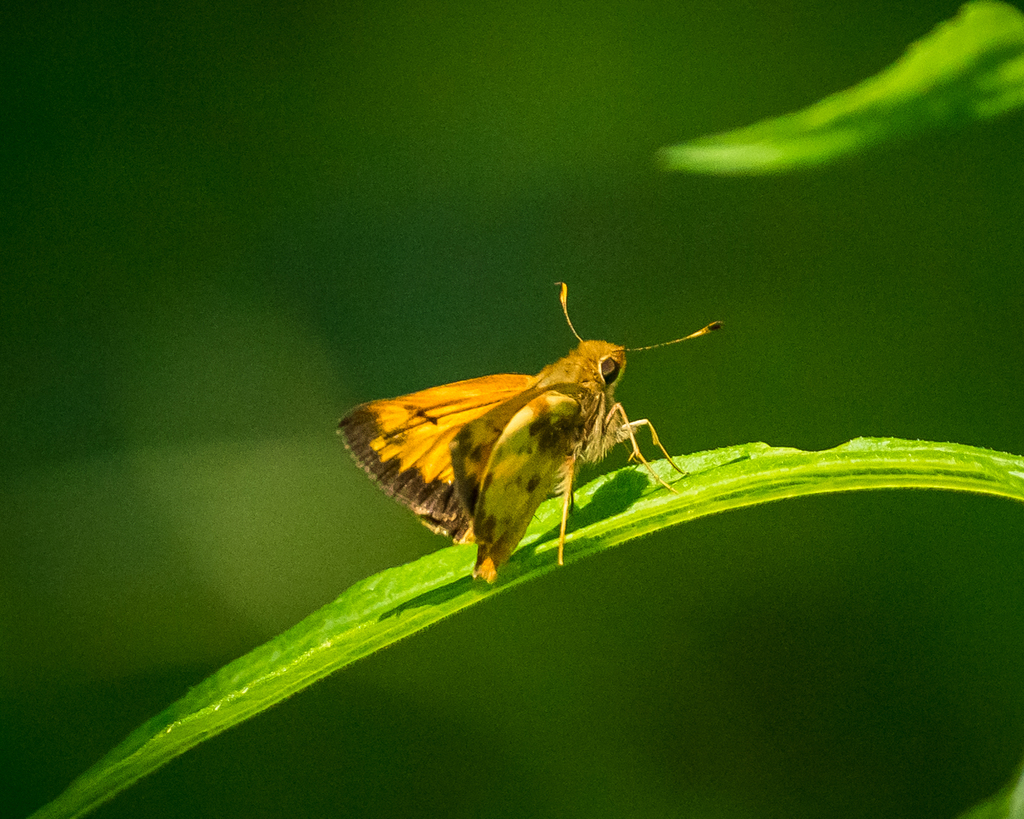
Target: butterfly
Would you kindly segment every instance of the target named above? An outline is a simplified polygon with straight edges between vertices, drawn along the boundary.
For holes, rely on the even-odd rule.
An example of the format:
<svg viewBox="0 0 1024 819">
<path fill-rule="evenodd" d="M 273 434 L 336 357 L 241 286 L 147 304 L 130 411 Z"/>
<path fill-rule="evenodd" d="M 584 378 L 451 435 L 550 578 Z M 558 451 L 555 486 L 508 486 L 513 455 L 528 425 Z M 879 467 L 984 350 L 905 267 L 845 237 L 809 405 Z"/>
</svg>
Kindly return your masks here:
<svg viewBox="0 0 1024 819">
<path fill-rule="evenodd" d="M 522 538 L 540 503 L 551 495 L 562 497 L 557 564 L 562 565 L 567 521 L 573 501 L 573 483 L 579 464 L 600 461 L 617 442 L 630 441 L 633 457 L 643 463 L 661 484 L 675 490 L 655 474 L 638 447 L 634 430 L 647 425 L 654 442 L 678 471 L 647 418 L 631 422 L 613 394 L 626 366 L 625 352 L 651 349 L 702 336 L 723 326 L 717 321 L 683 338 L 649 347 L 629 348 L 603 341 L 581 339 L 572 324 L 567 311 L 567 286 L 562 282 L 560 299 L 567 323 L 580 344 L 566 356 L 535 375 L 503 374 L 479 377 L 359 405 L 341 419 L 338 431 L 356 462 L 389 495 L 413 511 L 427 527 L 458 542 L 475 542 L 479 548 L 472 576 L 494 582 L 499 567 L 507 561 Z"/>
</svg>

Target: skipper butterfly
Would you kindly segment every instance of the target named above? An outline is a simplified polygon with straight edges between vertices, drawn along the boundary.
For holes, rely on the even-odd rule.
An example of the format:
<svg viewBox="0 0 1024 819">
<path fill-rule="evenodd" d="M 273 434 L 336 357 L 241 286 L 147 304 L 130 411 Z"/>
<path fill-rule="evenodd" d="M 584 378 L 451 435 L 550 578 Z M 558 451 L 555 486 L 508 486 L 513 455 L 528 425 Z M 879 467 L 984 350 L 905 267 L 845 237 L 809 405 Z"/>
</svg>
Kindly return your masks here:
<svg viewBox="0 0 1024 819">
<path fill-rule="evenodd" d="M 633 454 L 664 487 L 675 490 L 655 474 L 636 443 L 635 429 L 647 425 L 655 444 L 678 471 L 647 418 L 632 422 L 612 395 L 625 367 L 625 352 L 645 350 L 702 336 L 722 326 L 717 321 L 690 335 L 650 347 L 627 348 L 604 341 L 584 340 L 575 332 L 566 306 L 567 286 L 562 283 L 560 299 L 565 317 L 579 344 L 577 348 L 536 375 L 502 374 L 470 379 L 356 407 L 339 423 L 339 432 L 355 460 L 386 493 L 416 513 L 428 528 L 453 538 L 455 542 L 475 542 L 479 547 L 473 575 L 492 582 L 523 536 L 540 503 L 550 495 L 562 496 L 562 512 L 558 548 L 558 565 L 562 565 L 567 519 L 572 506 L 574 478 L 580 463 L 600 461 L 614 444 L 629 440 Z"/>
</svg>

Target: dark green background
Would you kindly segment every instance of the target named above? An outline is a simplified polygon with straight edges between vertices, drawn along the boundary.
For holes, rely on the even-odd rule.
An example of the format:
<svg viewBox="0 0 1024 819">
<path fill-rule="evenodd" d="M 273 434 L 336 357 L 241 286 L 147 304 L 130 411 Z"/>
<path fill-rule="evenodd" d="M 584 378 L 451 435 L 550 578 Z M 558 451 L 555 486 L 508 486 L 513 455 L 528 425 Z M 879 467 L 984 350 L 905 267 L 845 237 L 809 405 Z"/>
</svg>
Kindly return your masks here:
<svg viewBox="0 0 1024 819">
<path fill-rule="evenodd" d="M 817 172 L 756 180 L 663 175 L 653 167 L 657 147 L 795 109 L 877 72 L 957 7 L 956 3 L 545 2 L 523 3 L 97 3 L 7 9 L 0 25 L 3 113 L 0 327 L 2 474 L 0 506 L 0 793 L 12 818 L 40 806 L 132 729 L 212 671 L 299 620 L 361 577 L 445 545 L 368 483 L 333 436 L 337 418 L 355 403 L 491 372 L 537 370 L 572 347 L 552 282 L 566 280 L 580 333 L 636 346 L 676 337 L 718 318 L 727 331 L 686 345 L 633 356 L 619 395 L 634 418 L 651 417 L 672 452 L 754 441 L 821 449 L 863 434 L 955 441 L 1024 454 L 1021 372 L 1024 355 L 1024 122 L 1021 115 L 893 147 Z M 1024 508 L 992 499 L 920 491 L 806 499 L 696 522 L 563 570 L 369 659 L 189 753 L 100 809 L 97 817 L 231 816 L 948 817 L 995 790 L 1024 752 Z"/>
</svg>

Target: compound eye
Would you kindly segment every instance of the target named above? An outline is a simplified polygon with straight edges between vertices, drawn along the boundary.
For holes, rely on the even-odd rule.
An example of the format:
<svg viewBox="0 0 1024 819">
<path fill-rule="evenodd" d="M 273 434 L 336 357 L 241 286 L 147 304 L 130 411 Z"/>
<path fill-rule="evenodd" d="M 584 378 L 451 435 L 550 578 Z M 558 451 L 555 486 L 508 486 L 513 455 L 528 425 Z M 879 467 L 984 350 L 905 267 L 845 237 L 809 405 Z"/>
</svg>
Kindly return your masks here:
<svg viewBox="0 0 1024 819">
<path fill-rule="evenodd" d="M 621 368 L 617 361 L 610 357 L 606 357 L 600 360 L 600 371 L 605 384 L 609 385 L 613 383 L 619 375 Z"/>
</svg>

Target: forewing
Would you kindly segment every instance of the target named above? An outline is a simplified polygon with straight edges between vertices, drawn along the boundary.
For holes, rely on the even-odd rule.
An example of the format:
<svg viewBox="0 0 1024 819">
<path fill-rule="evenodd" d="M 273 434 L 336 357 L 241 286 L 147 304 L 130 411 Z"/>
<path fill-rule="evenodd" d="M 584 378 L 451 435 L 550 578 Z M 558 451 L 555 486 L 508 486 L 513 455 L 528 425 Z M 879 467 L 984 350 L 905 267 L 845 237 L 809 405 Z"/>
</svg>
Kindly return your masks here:
<svg viewBox="0 0 1024 819">
<path fill-rule="evenodd" d="M 549 390 L 538 394 L 513 414 L 491 449 L 473 509 L 473 537 L 479 545 L 477 569 L 489 558 L 495 568 L 506 561 L 523 536 L 539 505 L 553 490 L 571 454 L 573 441 L 577 438 L 582 417 L 581 406 L 576 399 L 561 392 Z"/>
<path fill-rule="evenodd" d="M 450 449 L 451 442 L 463 427 L 527 389 L 535 379 L 531 375 L 503 374 L 462 381 L 395 398 L 366 403 L 353 409 L 339 424 L 339 432 L 357 463 L 391 496 L 414 511 L 428 527 L 459 540 L 469 527 L 469 517 L 464 513 L 455 491 Z"/>
</svg>

